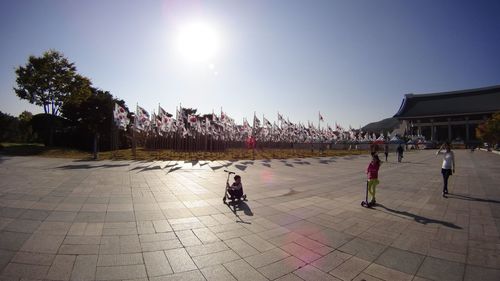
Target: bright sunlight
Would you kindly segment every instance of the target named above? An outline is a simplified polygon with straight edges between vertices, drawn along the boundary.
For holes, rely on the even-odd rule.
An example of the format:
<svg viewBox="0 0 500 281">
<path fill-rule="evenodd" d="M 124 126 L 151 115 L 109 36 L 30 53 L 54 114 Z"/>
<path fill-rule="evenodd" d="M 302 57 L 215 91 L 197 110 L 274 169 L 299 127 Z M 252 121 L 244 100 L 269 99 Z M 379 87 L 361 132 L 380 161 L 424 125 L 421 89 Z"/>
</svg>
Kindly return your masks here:
<svg viewBox="0 0 500 281">
<path fill-rule="evenodd" d="M 178 50 L 186 60 L 194 62 L 208 62 L 214 58 L 219 48 L 219 37 L 214 27 L 206 23 L 200 22 L 196 22 L 185 25 L 179 28 L 176 40 Z"/>
</svg>

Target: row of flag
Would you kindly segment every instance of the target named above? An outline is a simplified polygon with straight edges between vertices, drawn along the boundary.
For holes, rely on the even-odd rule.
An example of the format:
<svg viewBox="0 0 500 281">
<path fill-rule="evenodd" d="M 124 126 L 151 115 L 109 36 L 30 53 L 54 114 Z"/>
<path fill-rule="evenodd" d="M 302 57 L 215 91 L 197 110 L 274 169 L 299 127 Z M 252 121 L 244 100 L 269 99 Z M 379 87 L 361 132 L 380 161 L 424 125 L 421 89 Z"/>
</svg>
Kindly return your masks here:
<svg viewBox="0 0 500 281">
<path fill-rule="evenodd" d="M 236 124 L 234 120 L 221 110 L 220 116 L 213 113 L 202 117 L 192 114 L 180 106 L 176 111 L 176 118 L 169 114 L 159 105 L 158 114 L 149 114 L 147 110 L 137 105 L 133 124 L 130 124 L 127 111 L 121 106 L 115 103 L 114 120 L 117 127 L 122 130 L 127 130 L 128 127 L 138 132 L 144 132 L 148 134 L 165 136 L 174 134 L 178 134 L 184 137 L 188 136 L 195 137 L 199 135 L 210 135 L 216 139 L 236 141 L 243 141 L 251 136 L 260 141 L 283 142 L 310 142 L 323 141 L 327 142 L 338 141 L 355 141 L 366 142 L 386 139 L 383 133 L 378 135 L 366 133 L 352 128 L 346 129 L 336 123 L 334 129 L 329 125 L 323 128 L 317 127 L 309 121 L 307 125 L 301 123 L 295 124 L 286 119 L 278 112 L 278 120 L 279 126 L 276 122 L 272 123 L 264 117 L 260 120 L 254 113 L 252 126 L 245 117 L 241 125 Z M 318 121 L 324 122 L 323 116 L 319 112 Z"/>
</svg>

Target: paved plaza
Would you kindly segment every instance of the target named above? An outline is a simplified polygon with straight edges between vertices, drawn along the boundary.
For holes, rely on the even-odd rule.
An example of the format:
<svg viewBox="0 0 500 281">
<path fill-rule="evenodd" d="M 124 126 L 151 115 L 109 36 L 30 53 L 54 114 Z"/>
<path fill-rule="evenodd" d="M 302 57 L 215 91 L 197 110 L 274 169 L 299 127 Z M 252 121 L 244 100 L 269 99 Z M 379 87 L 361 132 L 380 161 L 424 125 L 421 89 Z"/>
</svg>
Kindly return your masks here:
<svg viewBox="0 0 500 281">
<path fill-rule="evenodd" d="M 381 166 L 376 208 L 368 209 L 359 206 L 365 195 L 365 170 L 370 160 L 368 155 L 340 157 L 276 160 L 255 160 L 199 162 L 169 161 L 148 162 L 126 161 L 87 161 L 30 157 L 0 157 L 0 280 L 250 280 L 416 280 L 500 280 L 500 155 L 481 151 L 456 151 L 457 171 L 450 179 L 450 198 L 441 198 L 441 157 L 435 156 L 435 151 L 406 152 L 403 163 L 396 163 L 394 154 Z M 226 206 L 222 202 L 226 178 L 225 168 L 241 174 L 248 201 L 236 206 Z"/>
</svg>

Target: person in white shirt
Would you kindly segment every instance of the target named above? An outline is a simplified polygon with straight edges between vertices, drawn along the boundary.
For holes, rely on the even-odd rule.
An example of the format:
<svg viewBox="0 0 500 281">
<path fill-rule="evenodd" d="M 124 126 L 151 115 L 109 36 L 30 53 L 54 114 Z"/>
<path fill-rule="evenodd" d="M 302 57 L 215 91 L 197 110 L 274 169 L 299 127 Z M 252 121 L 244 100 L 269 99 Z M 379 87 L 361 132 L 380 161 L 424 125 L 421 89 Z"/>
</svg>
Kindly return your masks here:
<svg viewBox="0 0 500 281">
<path fill-rule="evenodd" d="M 448 143 L 444 143 L 439 149 L 436 153 L 436 155 L 441 154 L 443 154 L 443 159 L 441 172 L 443 177 L 443 191 L 442 196 L 445 197 L 448 193 L 448 179 L 454 172 L 455 174 L 455 164 L 456 166 L 454 154 L 451 150 L 450 144 Z M 444 152 L 441 150 L 445 150 Z"/>
</svg>

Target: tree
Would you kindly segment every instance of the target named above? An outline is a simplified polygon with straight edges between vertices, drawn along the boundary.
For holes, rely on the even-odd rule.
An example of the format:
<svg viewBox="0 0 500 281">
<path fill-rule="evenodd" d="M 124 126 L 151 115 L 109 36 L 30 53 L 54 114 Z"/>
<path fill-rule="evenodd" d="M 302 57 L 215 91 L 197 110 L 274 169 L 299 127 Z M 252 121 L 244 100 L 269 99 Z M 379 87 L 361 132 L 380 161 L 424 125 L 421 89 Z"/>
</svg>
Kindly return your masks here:
<svg viewBox="0 0 500 281">
<path fill-rule="evenodd" d="M 28 100 L 29 102 L 43 107 L 46 114 L 58 115 L 61 106 L 70 99 L 83 100 L 91 94 L 91 84 L 90 80 L 76 73 L 76 68 L 73 63 L 69 62 L 62 54 L 54 50 L 49 50 L 41 57 L 29 56 L 28 63 L 24 66 L 20 66 L 15 70 L 17 78 L 16 79 L 17 87 L 14 87 L 14 91 L 19 98 Z"/>
<path fill-rule="evenodd" d="M 491 144 L 496 144 L 500 142 L 500 112 L 499 112 L 492 114 L 492 117 L 485 122 L 479 125 L 476 129 L 476 137 L 482 140 Z"/>
</svg>

